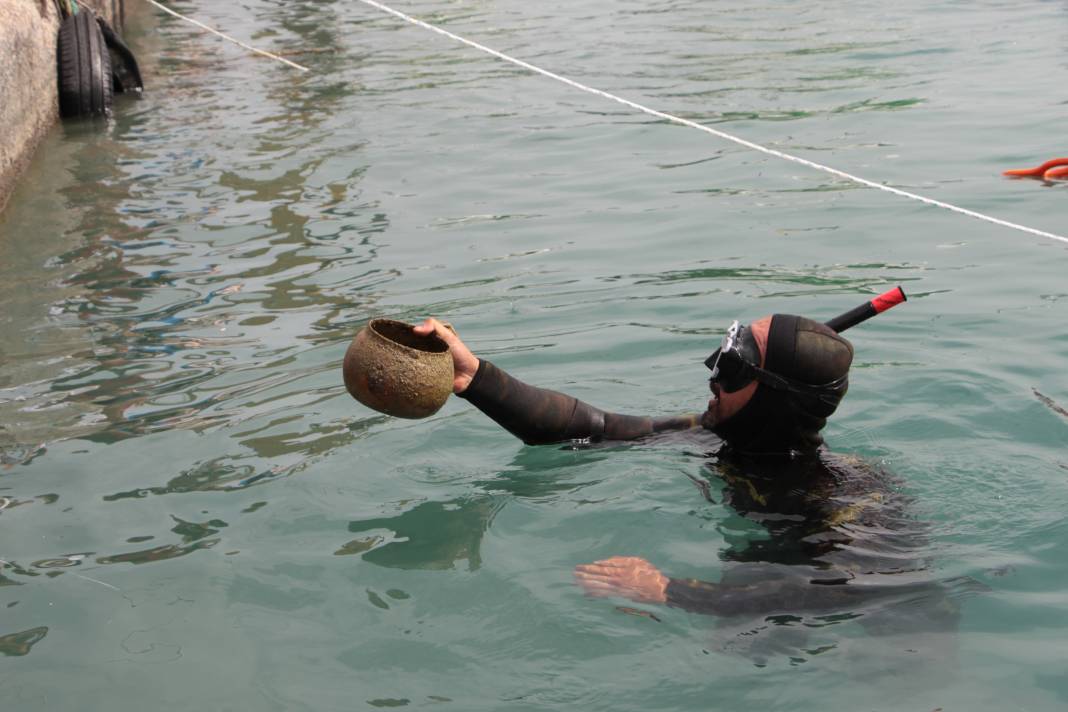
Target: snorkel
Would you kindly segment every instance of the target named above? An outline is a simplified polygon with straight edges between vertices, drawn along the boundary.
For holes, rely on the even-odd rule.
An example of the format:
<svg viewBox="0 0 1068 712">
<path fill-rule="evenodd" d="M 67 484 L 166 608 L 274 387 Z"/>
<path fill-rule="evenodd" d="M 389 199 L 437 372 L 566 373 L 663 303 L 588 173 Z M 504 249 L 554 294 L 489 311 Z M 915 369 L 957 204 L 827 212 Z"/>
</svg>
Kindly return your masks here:
<svg viewBox="0 0 1068 712">
<path fill-rule="evenodd" d="M 722 381 L 726 392 L 734 392 L 754 379 L 783 390 L 800 389 L 805 390 L 822 387 L 795 383 L 760 368 L 757 348 L 748 327 L 742 327 L 736 319 L 731 325 L 719 348 L 704 361 L 711 372 L 711 381 Z M 836 333 L 840 333 L 877 315 L 907 300 L 902 288 L 898 286 L 878 296 L 827 321 L 823 324 Z"/>
<path fill-rule="evenodd" d="M 825 325 L 836 332 L 840 333 L 881 313 L 908 300 L 901 286 L 897 286 L 873 299 L 827 321 Z"/>
</svg>

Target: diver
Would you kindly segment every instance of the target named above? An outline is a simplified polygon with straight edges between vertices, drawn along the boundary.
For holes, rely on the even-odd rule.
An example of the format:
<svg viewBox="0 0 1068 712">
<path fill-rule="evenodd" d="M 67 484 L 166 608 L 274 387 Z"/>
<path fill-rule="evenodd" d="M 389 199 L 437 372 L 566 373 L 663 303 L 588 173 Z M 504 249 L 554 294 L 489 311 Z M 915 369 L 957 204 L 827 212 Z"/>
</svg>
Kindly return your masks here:
<svg viewBox="0 0 1068 712">
<path fill-rule="evenodd" d="M 846 611 L 859 617 L 889 604 L 920 599 L 931 585 L 922 551 L 927 543 L 921 527 L 908 514 L 908 499 L 887 473 L 856 458 L 836 455 L 827 450 L 820 432 L 846 393 L 854 349 L 838 332 L 905 299 L 901 291 L 888 303 L 885 295 L 826 324 L 799 316 L 776 314 L 743 326 L 733 322 L 719 347 L 704 363 L 710 370 L 711 398 L 703 414 L 653 418 L 606 412 L 563 393 L 531 386 L 473 354 L 455 333 L 433 318 L 414 328 L 421 335 L 435 334 L 449 344 L 454 361 L 454 392 L 529 445 L 579 441 L 626 441 L 675 430 L 703 428 L 719 439 L 709 458 L 710 470 L 722 481 L 725 504 L 766 530 L 768 536 L 722 553 L 728 563 L 719 582 L 669 577 L 645 559 L 621 555 L 574 568 L 575 579 L 589 595 L 626 598 L 637 602 L 662 604 L 723 617 L 804 616 Z M 921 628 L 931 631 L 934 621 L 926 616 Z M 710 500 L 708 482 L 696 482 Z"/>
</svg>

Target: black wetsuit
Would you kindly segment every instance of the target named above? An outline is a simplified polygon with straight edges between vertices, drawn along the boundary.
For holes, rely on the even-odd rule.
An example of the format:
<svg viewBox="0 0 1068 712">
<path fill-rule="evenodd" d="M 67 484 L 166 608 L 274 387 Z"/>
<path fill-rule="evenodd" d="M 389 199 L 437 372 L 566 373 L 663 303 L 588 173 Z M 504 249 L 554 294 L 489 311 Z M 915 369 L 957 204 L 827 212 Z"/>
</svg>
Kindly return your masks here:
<svg viewBox="0 0 1068 712">
<path fill-rule="evenodd" d="M 856 612 L 877 601 L 916 599 L 917 591 L 931 588 L 923 554 L 927 544 L 923 528 L 908 515 L 908 500 L 886 473 L 855 458 L 836 456 L 820 445 L 806 452 L 783 455 L 742 455 L 723 447 L 711 457 L 711 469 L 724 482 L 724 502 L 747 519 L 760 523 L 771 537 L 747 541 L 740 549 L 729 548 L 722 557 L 731 563 L 718 583 L 672 577 L 667 590 L 667 604 L 692 611 L 727 616 L 803 615 L 846 610 Z M 524 384 L 487 361 L 481 361 L 478 373 L 461 396 L 527 444 L 542 444 L 581 439 L 595 441 L 631 440 L 667 430 L 693 428 L 701 424 L 698 416 L 655 418 L 608 413 L 565 394 Z"/>
<path fill-rule="evenodd" d="M 535 445 L 577 440 L 632 440 L 663 431 L 690 428 L 699 425 L 698 415 L 657 418 L 609 413 L 562 393 L 529 385 L 511 376 L 488 361 L 480 360 L 479 368 L 467 389 L 460 395 L 526 444 Z"/>
</svg>

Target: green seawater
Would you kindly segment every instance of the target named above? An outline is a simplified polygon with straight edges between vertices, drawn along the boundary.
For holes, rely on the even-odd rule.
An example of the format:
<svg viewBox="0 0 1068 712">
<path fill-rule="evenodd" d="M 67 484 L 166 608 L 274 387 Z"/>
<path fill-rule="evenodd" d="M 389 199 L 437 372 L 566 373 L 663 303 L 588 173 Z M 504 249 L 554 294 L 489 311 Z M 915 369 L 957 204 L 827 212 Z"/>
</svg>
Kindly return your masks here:
<svg viewBox="0 0 1068 712">
<path fill-rule="evenodd" d="M 408 25 L 352 0 L 186 0 L 177 9 L 312 68 L 307 75 L 234 47 L 147 7 L 136 7 L 128 34 L 149 86 L 143 101 L 121 101 L 106 125 L 64 125 L 50 133 L 0 222 L 0 707 L 4 710 L 343 710 L 397 707 L 472 710 L 1060 710 L 1068 706 L 1068 519 L 1068 416 L 1065 245 L 866 189 L 592 97 Z M 1067 8 L 1062 2 L 850 2 L 405 0 L 398 8 L 531 62 L 654 107 L 888 184 L 1053 232 L 1068 233 L 1068 185 L 1002 178 L 1000 171 L 1068 154 L 1064 139 Z M 830 446 L 893 471 L 927 529 L 930 576 L 978 583 L 952 597 L 960 615 L 950 628 L 876 634 L 855 620 L 749 620 L 737 624 L 676 609 L 586 597 L 571 578 L 574 565 L 614 555 L 643 556 L 671 575 L 719 580 L 727 546 L 761 532 L 722 503 L 716 478 L 707 502 L 687 476 L 711 478 L 701 437 L 583 449 L 525 447 L 459 398 L 425 421 L 396 420 L 361 407 L 342 388 L 339 364 L 350 338 L 372 316 L 449 319 L 473 350 L 528 382 L 568 392 L 608 410 L 661 415 L 702 409 L 708 396 L 703 361 L 731 321 L 782 312 L 828 318 L 898 283 L 911 301 L 850 333 L 857 352 L 849 394 L 825 431 Z M 751 640 L 782 641 L 777 654 L 754 658 Z"/>
</svg>

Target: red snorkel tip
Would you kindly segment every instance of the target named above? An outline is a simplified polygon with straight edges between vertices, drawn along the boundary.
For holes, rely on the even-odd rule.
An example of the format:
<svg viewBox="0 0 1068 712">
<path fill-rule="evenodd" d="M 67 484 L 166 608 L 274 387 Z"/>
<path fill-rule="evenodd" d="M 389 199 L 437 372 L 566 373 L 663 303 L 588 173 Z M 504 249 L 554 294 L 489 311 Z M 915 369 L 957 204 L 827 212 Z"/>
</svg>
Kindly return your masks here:
<svg viewBox="0 0 1068 712">
<path fill-rule="evenodd" d="M 878 296 L 872 300 L 850 310 L 826 322 L 826 326 L 839 333 L 899 304 L 905 302 L 907 298 L 902 288 L 898 286 Z"/>
<path fill-rule="evenodd" d="M 901 286 L 897 286 L 872 300 L 871 303 L 875 309 L 876 313 L 880 313 L 908 300 Z"/>
</svg>

